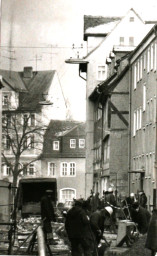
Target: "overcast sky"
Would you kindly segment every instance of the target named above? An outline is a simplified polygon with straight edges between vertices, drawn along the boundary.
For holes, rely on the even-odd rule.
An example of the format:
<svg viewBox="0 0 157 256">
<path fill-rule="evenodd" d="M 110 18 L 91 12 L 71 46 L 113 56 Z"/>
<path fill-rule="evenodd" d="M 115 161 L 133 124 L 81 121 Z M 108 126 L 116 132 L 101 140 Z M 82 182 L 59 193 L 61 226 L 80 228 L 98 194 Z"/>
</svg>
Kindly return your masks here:
<svg viewBox="0 0 157 256">
<path fill-rule="evenodd" d="M 147 1 L 141 0 L 2 0 L 1 38 L 1 46 L 13 46 L 19 48 L 12 48 L 13 51 L 12 56 L 17 60 L 13 60 L 9 66 L 9 61 L 10 53 L 6 50 L 1 50 L 1 67 L 5 69 L 22 70 L 23 66 L 30 65 L 35 69 L 41 70 L 48 69 L 56 69 L 58 72 L 65 96 L 70 101 L 72 113 L 75 119 L 85 119 L 85 82 L 78 77 L 78 67 L 66 64 L 64 63 L 65 59 L 70 57 L 73 53 L 71 47 L 74 42 L 76 46 L 80 46 L 83 40 L 83 15 L 121 16 L 124 16 L 130 8 L 134 8 L 137 13 L 144 19 L 157 19 L 157 0 L 151 0 Z M 35 55 L 39 59 L 36 63 L 35 59 Z M 37 47 L 46 47 L 44 48 L 35 48 Z"/>
</svg>

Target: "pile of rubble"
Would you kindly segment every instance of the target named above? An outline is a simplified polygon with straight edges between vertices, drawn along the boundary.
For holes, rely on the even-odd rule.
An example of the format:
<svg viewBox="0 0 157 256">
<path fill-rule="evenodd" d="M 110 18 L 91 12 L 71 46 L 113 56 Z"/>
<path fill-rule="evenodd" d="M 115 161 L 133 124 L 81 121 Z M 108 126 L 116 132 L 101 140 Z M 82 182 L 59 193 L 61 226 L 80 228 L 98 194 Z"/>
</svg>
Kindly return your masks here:
<svg viewBox="0 0 157 256">
<path fill-rule="evenodd" d="M 17 225 L 17 234 L 19 245 L 23 243 L 24 239 L 25 240 L 27 241 L 22 245 L 21 249 L 25 249 L 28 248 L 29 243 L 32 237 L 31 235 L 33 231 L 37 229 L 41 224 L 41 218 L 39 217 L 30 217 L 28 218 L 20 219 Z M 53 233 L 53 239 L 55 240 L 56 244 L 57 245 L 50 245 L 50 246 L 52 253 L 63 252 L 67 253 L 70 252 L 69 246 L 69 242 L 67 236 L 64 226 L 64 223 L 54 222 L 52 222 L 51 225 L 52 225 Z M 35 251 L 37 248 L 37 244 L 35 247 Z M 29 237 L 28 239 L 26 238 Z"/>
</svg>

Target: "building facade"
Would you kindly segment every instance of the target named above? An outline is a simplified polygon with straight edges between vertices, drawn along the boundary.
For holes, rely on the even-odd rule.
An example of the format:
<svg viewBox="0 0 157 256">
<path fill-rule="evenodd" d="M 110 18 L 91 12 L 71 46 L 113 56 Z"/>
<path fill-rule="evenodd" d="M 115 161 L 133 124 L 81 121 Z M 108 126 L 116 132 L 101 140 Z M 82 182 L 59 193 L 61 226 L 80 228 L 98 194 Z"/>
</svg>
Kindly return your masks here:
<svg viewBox="0 0 157 256">
<path fill-rule="evenodd" d="M 82 64 L 80 64 L 81 71 L 87 70 L 86 95 L 87 95 L 86 106 L 86 148 L 87 146 L 86 155 L 86 165 L 87 177 L 86 187 L 89 192 L 93 185 L 93 162 L 94 154 L 93 156 L 94 140 L 94 105 L 89 97 L 98 84 L 106 80 L 109 74 L 106 62 L 107 58 L 111 57 L 113 50 L 118 50 L 126 48 L 126 52 L 133 51 L 143 37 L 149 30 L 152 26 L 152 24 L 146 24 L 133 9 L 130 9 L 126 15 L 118 20 L 114 17 L 107 20 L 103 25 L 91 27 L 93 33 L 89 34 L 89 27 L 87 34 L 85 30 L 85 39 L 87 42 L 87 48 L 88 54 L 84 58 L 85 64 L 87 68 L 82 68 Z M 100 27 L 101 26 L 103 32 L 101 35 L 97 32 Z"/>
<path fill-rule="evenodd" d="M 57 197 L 59 202 L 64 202 L 67 200 L 71 200 L 74 198 L 78 198 L 85 197 L 85 123 L 81 123 L 73 121 L 63 121 L 51 120 L 47 131 L 44 138 L 44 145 L 41 164 L 42 166 L 42 173 L 43 177 L 50 177 L 56 178 L 57 182 Z"/>
<path fill-rule="evenodd" d="M 3 90 L 2 88 L 2 112 L 3 116 L 2 121 L 2 151 L 3 155 L 1 177 L 9 181 L 13 182 L 13 176 L 11 170 L 11 166 L 14 166 L 15 158 L 15 154 L 18 159 L 16 162 L 19 164 L 18 169 L 25 167 L 22 172 L 19 173 L 18 177 L 40 177 L 42 174 L 40 157 L 43 145 L 43 135 L 50 120 L 51 119 L 66 119 L 66 106 L 64 97 L 56 71 L 43 71 L 33 72 L 32 67 L 25 67 L 23 72 L 19 72 L 0 70 L 0 74 L 2 77 Z M 27 163 L 31 163 L 28 166 Z"/>
<path fill-rule="evenodd" d="M 130 156 L 130 186 L 132 192 L 137 192 L 143 189 L 148 197 L 148 206 L 150 207 L 153 205 L 155 198 L 157 184 L 156 183 L 156 173 L 157 135 L 157 129 L 156 125 L 157 119 L 157 103 L 156 99 L 157 91 L 157 74 L 156 76 L 157 68 L 157 39 L 156 34 L 157 30 L 157 26 L 155 25 L 130 56 L 130 97 L 131 101 L 130 114 L 130 148 L 129 152 Z"/>
</svg>

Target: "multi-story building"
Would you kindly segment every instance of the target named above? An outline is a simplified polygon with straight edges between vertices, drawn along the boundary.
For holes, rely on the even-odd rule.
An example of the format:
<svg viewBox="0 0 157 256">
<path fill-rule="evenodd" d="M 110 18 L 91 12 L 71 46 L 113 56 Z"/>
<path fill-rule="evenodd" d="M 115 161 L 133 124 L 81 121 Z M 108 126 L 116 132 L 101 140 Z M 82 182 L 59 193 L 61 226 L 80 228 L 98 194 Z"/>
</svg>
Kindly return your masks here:
<svg viewBox="0 0 157 256">
<path fill-rule="evenodd" d="M 52 118 L 62 120 L 66 119 L 66 106 L 64 97 L 60 83 L 57 74 L 56 70 L 48 71 L 41 71 L 33 72 L 32 67 L 25 67 L 23 72 L 0 70 L 0 74 L 2 77 L 2 82 L 3 86 L 2 93 L 3 129 L 2 133 L 3 139 L 3 148 L 2 171 L 1 175 L 3 179 L 6 179 L 12 182 L 12 174 L 10 170 L 9 162 L 14 163 L 15 156 L 13 149 L 17 150 L 18 147 L 23 150 L 15 155 L 19 157 L 17 163 L 24 165 L 28 162 L 30 163 L 20 174 L 19 176 L 35 176 L 39 177 L 42 175 L 41 160 L 36 161 L 32 161 L 37 158 L 41 155 L 43 143 L 41 133 L 43 134 L 43 128 L 46 128 Z M 22 134 L 29 132 L 28 134 L 22 142 Z M 23 147 L 19 145 L 23 142 Z M 26 123 L 28 130 L 25 129 Z M 17 143 L 13 143 L 15 139 Z M 7 159 L 9 160 L 7 165 Z"/>
<path fill-rule="evenodd" d="M 128 71 L 129 67 L 127 57 L 128 59 L 128 55 L 124 55 L 124 56 L 120 58 L 117 52 L 113 59 L 113 64 L 110 63 L 110 72 L 113 74 L 107 79 L 96 87 L 96 88 L 92 93 L 89 98 L 93 102 L 94 108 L 94 144 L 93 153 L 94 151 L 93 168 L 94 173 L 93 182 L 93 188 L 95 192 L 100 192 L 101 196 L 108 188 L 109 187 L 113 187 L 113 189 L 119 193 L 117 194 L 123 196 L 127 194 L 128 190 L 128 141 L 129 135 L 128 131 L 129 111 L 129 73 Z M 115 58 L 117 60 L 115 63 Z M 119 54 L 122 55 L 122 52 Z"/>
<path fill-rule="evenodd" d="M 74 121 L 69 121 L 51 120 L 50 124 L 44 137 L 44 146 L 42 156 L 42 161 L 41 165 L 42 171 L 42 176 L 47 177 L 56 178 L 57 183 L 57 187 L 58 201 L 63 202 L 66 200 L 71 200 L 75 198 L 85 197 L 85 123 L 81 123 Z"/>
<path fill-rule="evenodd" d="M 113 50 L 123 51 L 128 52 L 135 49 L 135 48 L 150 29 L 152 26 L 152 24 L 146 24 L 136 12 L 131 8 L 124 17 L 110 17 L 102 18 L 94 17 L 92 21 L 92 16 L 85 16 L 84 23 L 84 39 L 87 43 L 87 55 L 82 59 L 70 59 L 65 62 L 69 63 L 79 64 L 79 71 L 81 77 L 83 72 L 86 73 L 86 91 L 86 155 L 86 192 L 87 190 L 86 197 L 89 193 L 89 192 L 93 186 L 93 166 L 94 150 L 93 152 L 94 144 L 94 110 L 95 106 L 89 97 L 98 84 L 106 80 L 110 74 L 108 71 L 106 61 L 110 56 L 112 59 L 112 54 Z"/>
<path fill-rule="evenodd" d="M 133 52 L 129 58 L 130 60 L 130 99 L 131 103 L 130 108 L 130 147 L 129 154 L 130 164 L 129 162 L 130 170 L 130 186 L 132 192 L 136 192 L 143 189 L 148 197 L 148 206 L 151 206 L 153 203 L 153 199 L 155 200 L 155 193 L 157 186 L 156 180 L 157 168 L 156 164 L 157 160 L 157 124 L 156 126 L 157 118 L 157 100 L 156 102 L 157 91 L 157 26 L 155 25 L 136 48 Z"/>
</svg>

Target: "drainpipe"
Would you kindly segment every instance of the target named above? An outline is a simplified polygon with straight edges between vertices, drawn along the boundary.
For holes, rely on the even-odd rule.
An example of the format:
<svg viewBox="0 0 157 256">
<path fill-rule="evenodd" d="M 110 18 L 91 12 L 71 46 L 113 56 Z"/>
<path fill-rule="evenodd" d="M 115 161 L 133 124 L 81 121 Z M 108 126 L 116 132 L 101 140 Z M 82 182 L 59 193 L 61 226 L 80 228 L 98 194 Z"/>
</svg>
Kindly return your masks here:
<svg viewBox="0 0 157 256">
<path fill-rule="evenodd" d="M 131 181 L 130 177 L 131 173 L 130 174 L 131 168 L 131 91 L 132 81 L 131 70 L 131 66 L 129 69 L 129 124 L 128 137 L 129 135 L 128 141 L 129 139 L 128 144 L 128 190 L 130 196 L 130 185 Z"/>
</svg>

